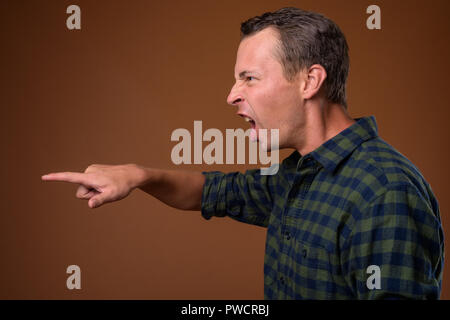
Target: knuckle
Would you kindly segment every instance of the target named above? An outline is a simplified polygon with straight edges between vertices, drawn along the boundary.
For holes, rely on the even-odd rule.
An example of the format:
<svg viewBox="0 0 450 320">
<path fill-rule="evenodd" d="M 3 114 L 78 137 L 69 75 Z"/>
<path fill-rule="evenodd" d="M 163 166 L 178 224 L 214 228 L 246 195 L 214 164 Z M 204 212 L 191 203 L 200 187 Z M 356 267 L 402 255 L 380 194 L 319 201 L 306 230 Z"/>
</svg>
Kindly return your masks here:
<svg viewBox="0 0 450 320">
<path fill-rule="evenodd" d="M 79 186 L 77 189 L 76 193 L 76 197 L 80 198 L 81 197 L 83 193 L 83 189 L 82 186 Z"/>
<path fill-rule="evenodd" d="M 86 173 L 90 172 L 99 167 L 99 165 L 97 164 L 93 164 L 89 165 L 85 170 L 85 174 Z"/>
<path fill-rule="evenodd" d="M 118 187 L 115 185 L 111 185 L 109 192 L 111 195 L 116 195 L 118 192 Z"/>
</svg>

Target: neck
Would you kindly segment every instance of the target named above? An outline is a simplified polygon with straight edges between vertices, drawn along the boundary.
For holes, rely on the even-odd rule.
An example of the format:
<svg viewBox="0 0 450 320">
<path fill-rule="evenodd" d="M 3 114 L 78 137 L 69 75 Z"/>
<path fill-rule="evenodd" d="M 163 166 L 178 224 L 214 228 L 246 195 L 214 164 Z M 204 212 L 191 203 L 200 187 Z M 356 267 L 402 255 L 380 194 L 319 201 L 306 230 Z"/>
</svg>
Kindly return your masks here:
<svg viewBox="0 0 450 320">
<path fill-rule="evenodd" d="M 318 103 L 314 104 L 305 105 L 305 121 L 301 130 L 302 134 L 300 139 L 297 143 L 295 147 L 301 155 L 305 155 L 315 150 L 324 143 L 355 123 L 355 121 L 348 114 L 344 106 L 337 104 L 333 104 L 324 102 L 321 104 Z"/>
</svg>

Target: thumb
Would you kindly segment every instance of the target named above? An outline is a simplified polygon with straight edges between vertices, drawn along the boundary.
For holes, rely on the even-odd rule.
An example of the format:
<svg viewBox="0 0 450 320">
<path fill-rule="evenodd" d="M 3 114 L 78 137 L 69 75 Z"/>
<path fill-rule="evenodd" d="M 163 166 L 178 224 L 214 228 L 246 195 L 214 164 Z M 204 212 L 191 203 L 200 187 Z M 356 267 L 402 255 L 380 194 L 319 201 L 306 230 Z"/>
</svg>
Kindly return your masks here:
<svg viewBox="0 0 450 320">
<path fill-rule="evenodd" d="M 100 206 L 106 202 L 107 201 L 107 197 L 104 192 L 94 196 L 88 201 L 88 206 L 91 208 L 96 208 Z"/>
</svg>

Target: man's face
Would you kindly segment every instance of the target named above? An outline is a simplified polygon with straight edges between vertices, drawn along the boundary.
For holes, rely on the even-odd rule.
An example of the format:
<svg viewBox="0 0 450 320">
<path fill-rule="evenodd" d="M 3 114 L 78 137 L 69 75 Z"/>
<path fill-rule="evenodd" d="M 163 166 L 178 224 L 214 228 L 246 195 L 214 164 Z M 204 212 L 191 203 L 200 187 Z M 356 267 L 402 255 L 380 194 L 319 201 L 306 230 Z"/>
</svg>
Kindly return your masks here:
<svg viewBox="0 0 450 320">
<path fill-rule="evenodd" d="M 227 102 L 238 107 L 237 113 L 249 121 L 252 127 L 251 140 L 260 139 L 258 129 L 267 129 L 269 138 L 271 129 L 279 129 L 279 148 L 292 147 L 295 143 L 299 127 L 304 121 L 300 88 L 300 76 L 292 82 L 288 82 L 284 75 L 282 66 L 276 56 L 276 47 L 278 39 L 278 32 L 269 27 L 259 32 L 242 40 L 238 49 L 235 70 L 236 82 L 227 98 Z M 270 149 L 270 137 L 266 146 Z"/>
</svg>

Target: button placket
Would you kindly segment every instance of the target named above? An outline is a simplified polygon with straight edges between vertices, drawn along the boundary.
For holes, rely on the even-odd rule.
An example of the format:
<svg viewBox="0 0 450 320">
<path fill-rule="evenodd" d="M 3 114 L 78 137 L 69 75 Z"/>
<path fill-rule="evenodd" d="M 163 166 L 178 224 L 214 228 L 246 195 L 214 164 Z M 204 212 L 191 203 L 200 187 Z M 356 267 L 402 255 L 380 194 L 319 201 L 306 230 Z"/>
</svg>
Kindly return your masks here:
<svg viewBox="0 0 450 320">
<path fill-rule="evenodd" d="M 286 230 L 285 235 L 286 240 L 290 240 L 292 237 L 291 233 L 288 231 L 287 232 Z"/>
</svg>

